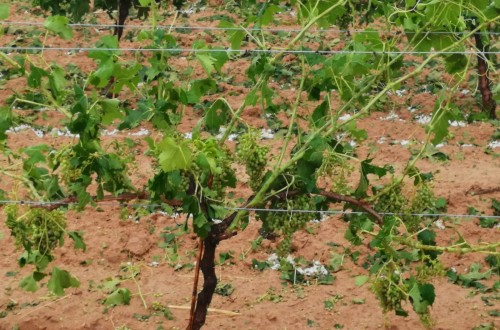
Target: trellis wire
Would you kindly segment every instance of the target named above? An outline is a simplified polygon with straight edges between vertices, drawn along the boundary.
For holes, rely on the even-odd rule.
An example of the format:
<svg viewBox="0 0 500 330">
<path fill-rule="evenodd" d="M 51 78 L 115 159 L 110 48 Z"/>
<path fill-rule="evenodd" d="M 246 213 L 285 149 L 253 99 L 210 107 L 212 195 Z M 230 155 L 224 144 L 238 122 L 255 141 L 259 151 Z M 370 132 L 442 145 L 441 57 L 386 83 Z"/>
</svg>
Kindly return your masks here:
<svg viewBox="0 0 500 330">
<path fill-rule="evenodd" d="M 482 54 L 499 55 L 500 51 L 477 52 L 475 51 L 361 51 L 339 50 L 297 50 L 275 49 L 271 48 L 267 49 L 239 49 L 235 50 L 228 48 L 209 49 L 189 48 L 135 48 L 131 47 L 119 48 L 106 48 L 84 47 L 23 47 L 1 46 L 0 51 L 14 52 L 27 51 L 73 51 L 77 52 L 92 51 L 109 51 L 146 52 L 157 52 L 194 53 L 214 53 L 227 52 L 231 53 L 238 52 L 242 54 L 251 53 L 273 53 L 296 54 L 306 54 L 310 55 L 314 54 L 323 55 L 344 54 L 399 55 L 432 55 L 436 54 L 449 55 L 457 54 L 468 55 Z"/>
<path fill-rule="evenodd" d="M 360 211 L 328 210 L 311 210 L 291 209 L 255 208 L 221 206 L 225 209 L 229 211 L 268 212 L 301 213 L 310 213 L 326 215 L 331 215 L 368 214 L 368 212 Z M 0 200 L 0 205 L 11 205 L 48 206 L 55 206 L 59 205 L 64 206 L 75 206 L 80 204 L 75 202 L 53 201 L 54 202 L 46 201 L 20 200 Z M 455 214 L 451 213 L 406 213 L 403 215 L 407 215 L 419 217 L 437 217 L 460 218 L 475 218 L 496 219 L 500 219 L 500 216 L 490 215 Z M 169 204 L 130 203 L 126 202 L 115 202 L 95 201 L 97 204 L 105 206 L 126 206 L 136 208 L 160 208 Z M 383 216 L 388 216 L 401 215 L 401 213 L 387 212 L 377 213 Z"/>
<path fill-rule="evenodd" d="M 119 27 L 134 29 L 146 29 L 183 30 L 223 31 L 258 31 L 275 33 L 279 32 L 292 33 L 298 33 L 302 31 L 301 29 L 291 28 L 259 28 L 251 27 L 247 28 L 241 27 L 218 27 L 196 26 L 162 25 L 142 25 L 110 24 L 76 23 L 72 23 L 67 26 L 74 27 L 114 28 Z M 322 32 L 345 33 L 383 33 L 392 35 L 405 34 L 440 35 L 464 35 L 468 34 L 487 35 L 500 35 L 500 32 L 490 31 L 478 31 L 473 33 L 472 31 L 424 31 L 420 32 L 404 31 L 386 31 L 380 30 L 346 29 L 328 28 L 326 29 L 310 29 L 309 32 L 314 33 Z M 0 24 L 5 25 L 34 26 L 43 26 L 44 22 L 36 22 L 2 21 Z"/>
</svg>

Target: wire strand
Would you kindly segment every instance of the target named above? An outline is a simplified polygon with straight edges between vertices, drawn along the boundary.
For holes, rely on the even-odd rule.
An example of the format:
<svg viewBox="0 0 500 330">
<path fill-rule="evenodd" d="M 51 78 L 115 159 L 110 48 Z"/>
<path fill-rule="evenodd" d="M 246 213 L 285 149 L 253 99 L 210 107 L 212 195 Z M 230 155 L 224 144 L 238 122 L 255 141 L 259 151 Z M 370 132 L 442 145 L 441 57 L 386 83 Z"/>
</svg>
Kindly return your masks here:
<svg viewBox="0 0 500 330">
<path fill-rule="evenodd" d="M 289 28 L 255 28 L 233 27 L 218 27 L 196 26 L 162 25 L 153 26 L 153 25 L 102 24 L 84 23 L 72 23 L 67 26 L 74 27 L 114 28 L 119 27 L 134 29 L 155 29 L 186 30 L 223 31 L 258 31 L 276 33 L 282 32 L 289 33 L 298 33 L 302 31 L 301 29 Z M 470 31 L 424 31 L 420 32 L 406 31 L 389 31 L 377 30 L 349 29 L 328 28 L 326 29 L 310 29 L 309 32 L 314 33 L 324 32 L 343 33 L 383 33 L 392 35 L 407 34 L 438 35 L 463 35 L 467 34 L 488 35 L 500 35 L 500 32 L 490 31 L 480 31 L 473 33 Z M 5 25 L 30 26 L 43 26 L 44 22 L 38 22 L 2 21 L 0 24 Z"/>
<path fill-rule="evenodd" d="M 251 53 L 268 53 L 273 54 L 277 53 L 296 54 L 306 54 L 310 55 L 314 54 L 321 55 L 348 54 L 383 55 L 433 55 L 437 54 L 448 55 L 460 54 L 465 55 L 474 55 L 479 53 L 484 54 L 499 55 L 500 51 L 477 52 L 475 51 L 360 51 L 338 50 L 304 50 L 266 49 L 245 49 L 233 50 L 229 48 L 206 49 L 192 48 L 135 48 L 131 47 L 119 48 L 106 48 L 84 47 L 24 47 L 0 46 L 0 51 L 12 52 L 31 51 L 64 51 L 68 52 L 73 51 L 78 52 L 93 51 L 112 52 L 116 51 L 135 52 L 161 52 L 184 53 L 219 53 L 224 52 L 231 53 L 238 52 L 242 54 Z"/>
<path fill-rule="evenodd" d="M 355 214 L 360 215 L 369 213 L 362 211 L 329 210 L 308 210 L 294 209 L 290 210 L 286 209 L 260 208 L 232 207 L 226 206 L 221 207 L 227 210 L 232 211 L 263 212 L 288 213 L 292 214 L 297 213 L 310 213 L 326 215 L 344 215 Z M 59 205 L 64 206 L 75 206 L 80 204 L 75 202 L 53 201 L 54 202 L 46 201 L 20 200 L 0 200 L 0 205 L 18 205 L 41 206 L 55 206 Z M 500 216 L 490 215 L 457 214 L 450 213 L 406 213 L 403 215 L 407 215 L 419 217 L 437 217 L 460 218 L 475 218 L 496 219 L 500 219 Z M 126 206 L 136 208 L 161 208 L 166 206 L 168 204 L 142 203 L 115 202 L 95 201 L 97 204 L 105 206 Z M 390 216 L 401 215 L 401 213 L 387 212 L 377 213 L 383 216 Z"/>
</svg>

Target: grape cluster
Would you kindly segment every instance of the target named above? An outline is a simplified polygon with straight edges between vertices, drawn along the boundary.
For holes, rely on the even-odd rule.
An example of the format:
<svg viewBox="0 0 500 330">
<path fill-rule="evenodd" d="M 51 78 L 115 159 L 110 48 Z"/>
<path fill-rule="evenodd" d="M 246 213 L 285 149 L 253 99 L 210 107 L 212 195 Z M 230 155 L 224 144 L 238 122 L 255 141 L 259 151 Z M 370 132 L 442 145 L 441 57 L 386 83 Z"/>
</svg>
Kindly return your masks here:
<svg viewBox="0 0 500 330">
<path fill-rule="evenodd" d="M 211 190 L 215 192 L 215 199 L 219 200 L 223 200 L 225 198 L 226 188 L 228 185 L 228 178 L 234 177 L 234 172 L 230 166 L 231 164 L 229 160 L 225 159 L 218 164 L 221 168 L 221 172 L 213 175 L 213 178 Z"/>
<path fill-rule="evenodd" d="M 411 201 L 410 205 L 408 209 L 407 215 L 402 218 L 409 232 L 416 232 L 420 229 L 421 217 L 412 214 L 418 214 L 427 212 L 432 211 L 434 204 L 434 195 L 430 187 L 426 184 L 421 184 L 418 188 L 415 195 Z"/>
<path fill-rule="evenodd" d="M 61 178 L 64 183 L 69 184 L 79 179 L 82 175 L 84 166 L 75 167 L 75 166 L 71 164 L 71 160 L 76 156 L 75 152 L 71 148 L 70 146 L 63 146 L 58 152 L 50 154 L 49 159 L 52 163 L 54 167 L 54 170 L 59 167 L 60 171 L 59 174 Z"/>
<path fill-rule="evenodd" d="M 60 164 L 61 172 L 61 177 L 66 184 L 72 183 L 78 179 L 82 176 L 82 168 L 76 168 L 71 165 L 70 161 L 70 157 L 67 157 L 62 160 Z"/>
<path fill-rule="evenodd" d="M 189 174 L 188 172 L 184 172 L 180 173 L 180 180 L 179 177 L 174 177 L 169 175 L 167 178 L 167 185 L 171 191 L 176 192 L 187 192 L 189 188 L 190 183 Z"/>
<path fill-rule="evenodd" d="M 408 205 L 408 201 L 402 194 L 402 189 L 401 185 L 396 185 L 391 189 L 380 196 L 373 208 L 378 212 L 385 213 L 390 213 L 403 214 Z"/>
<path fill-rule="evenodd" d="M 241 161 L 245 164 L 246 172 L 250 176 L 249 185 L 255 192 L 260 185 L 264 174 L 264 170 L 267 163 L 267 155 L 269 151 L 269 147 L 264 146 L 257 144 L 258 137 L 257 133 L 253 131 L 250 131 L 240 136 L 237 154 Z"/>
<path fill-rule="evenodd" d="M 66 220 L 63 212 L 56 210 L 48 210 L 40 208 L 30 208 L 24 215 L 17 217 L 18 210 L 9 210 L 7 224 L 16 240 L 16 244 L 25 246 L 38 251 L 43 254 L 47 254 L 61 243 L 65 232 L 66 224 Z"/>
<path fill-rule="evenodd" d="M 411 209 L 412 213 L 421 213 L 431 211 L 434 207 L 434 203 L 435 197 L 433 192 L 431 188 L 426 184 L 421 184 L 418 189 L 411 203 Z"/>
<path fill-rule="evenodd" d="M 406 286 L 401 281 L 400 275 L 392 274 L 388 274 L 382 275 L 376 278 L 372 285 L 372 290 L 375 294 L 380 303 L 384 313 L 395 310 L 401 310 L 402 308 L 401 302 L 406 300 L 407 296 L 406 292 Z"/>
<path fill-rule="evenodd" d="M 273 232 L 279 232 L 284 236 L 278 247 L 278 255 L 285 255 L 289 253 L 293 234 L 297 231 L 305 227 L 308 222 L 316 218 L 317 214 L 310 212 L 293 212 L 293 210 L 312 210 L 314 206 L 309 195 L 301 195 L 285 200 L 281 200 L 273 203 L 272 207 L 278 209 L 288 211 L 272 212 L 265 218 L 265 228 Z"/>
</svg>

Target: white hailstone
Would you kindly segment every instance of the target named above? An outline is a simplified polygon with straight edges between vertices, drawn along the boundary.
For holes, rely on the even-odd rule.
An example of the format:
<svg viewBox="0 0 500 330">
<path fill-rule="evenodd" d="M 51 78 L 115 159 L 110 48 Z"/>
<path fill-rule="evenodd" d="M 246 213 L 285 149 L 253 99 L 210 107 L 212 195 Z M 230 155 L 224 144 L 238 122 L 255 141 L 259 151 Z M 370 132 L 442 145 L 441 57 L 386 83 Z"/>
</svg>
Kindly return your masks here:
<svg viewBox="0 0 500 330">
<path fill-rule="evenodd" d="M 106 136 L 113 136 L 117 135 L 118 131 L 117 129 L 114 129 L 110 131 L 106 130 L 103 131 L 103 135 Z"/>
<path fill-rule="evenodd" d="M 415 117 L 416 121 L 416 122 L 420 124 L 425 124 L 423 125 L 430 123 L 432 117 L 428 115 L 419 115 Z"/>
<path fill-rule="evenodd" d="M 385 121 L 405 121 L 401 119 L 400 118 L 395 112 L 391 112 L 385 117 L 379 117 L 380 120 Z"/>
<path fill-rule="evenodd" d="M 274 134 L 271 129 L 265 129 L 263 128 L 261 132 L 261 138 L 264 139 L 272 139 L 274 138 Z"/>
<path fill-rule="evenodd" d="M 488 148 L 494 149 L 496 148 L 500 148 L 500 140 L 494 140 L 492 141 L 488 144 Z"/>
<path fill-rule="evenodd" d="M 44 132 L 42 130 L 36 129 L 32 129 L 32 130 L 35 134 L 36 136 L 40 138 L 44 136 Z"/>
<path fill-rule="evenodd" d="M 351 115 L 349 114 L 345 114 L 339 117 L 340 122 L 341 121 L 345 121 L 351 118 Z"/>
<path fill-rule="evenodd" d="M 448 121 L 450 126 L 455 127 L 465 127 L 467 126 L 465 122 L 461 121 Z"/>
<path fill-rule="evenodd" d="M 434 224 L 437 228 L 443 230 L 447 228 L 445 226 L 442 219 L 439 219 L 435 221 Z"/>
<path fill-rule="evenodd" d="M 408 144 L 410 143 L 409 140 L 401 140 L 400 143 L 402 146 L 410 145 Z"/>
<path fill-rule="evenodd" d="M 129 135 L 134 136 L 143 136 L 148 135 L 150 134 L 149 130 L 142 128 L 137 132 L 129 133 Z"/>
<path fill-rule="evenodd" d="M 267 261 L 270 265 L 270 268 L 273 270 L 278 270 L 280 267 L 279 257 L 274 253 L 268 257 Z"/>
</svg>

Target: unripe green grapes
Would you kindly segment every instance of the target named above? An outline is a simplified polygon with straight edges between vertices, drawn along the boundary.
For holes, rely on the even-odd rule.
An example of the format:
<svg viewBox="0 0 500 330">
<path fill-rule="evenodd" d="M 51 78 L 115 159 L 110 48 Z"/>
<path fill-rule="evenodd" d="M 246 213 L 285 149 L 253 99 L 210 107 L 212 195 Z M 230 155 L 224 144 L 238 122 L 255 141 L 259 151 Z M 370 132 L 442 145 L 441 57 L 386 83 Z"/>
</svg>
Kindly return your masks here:
<svg viewBox="0 0 500 330">
<path fill-rule="evenodd" d="M 16 244 L 26 246 L 34 250 L 38 250 L 43 254 L 47 254 L 61 243 L 65 232 L 66 224 L 65 214 L 61 211 L 55 210 L 48 210 L 41 208 L 30 208 L 23 216 L 18 216 L 18 211 L 17 207 L 12 207 L 6 210 L 7 218 L 7 225 L 11 231 L 16 240 Z"/>
<path fill-rule="evenodd" d="M 420 228 L 422 217 L 414 214 L 419 214 L 428 212 L 433 210 L 434 202 L 434 195 L 432 191 L 428 185 L 424 184 L 420 184 L 417 189 L 416 193 L 411 201 L 410 205 L 405 211 L 406 214 L 401 218 L 405 224 L 408 231 L 412 233 L 417 232 Z"/>
<path fill-rule="evenodd" d="M 299 195 L 290 199 L 278 201 L 272 204 L 272 208 L 286 211 L 275 211 L 270 213 L 265 219 L 265 228 L 274 232 L 282 233 L 283 238 L 278 247 L 277 253 L 280 255 L 285 255 L 290 252 L 290 248 L 292 240 L 293 234 L 297 231 L 305 227 L 308 222 L 316 218 L 317 214 L 313 212 L 292 212 L 295 210 L 312 210 L 314 206 L 311 197 L 308 195 Z"/>
<path fill-rule="evenodd" d="M 385 272 L 384 274 L 380 275 L 376 278 L 372 284 L 372 290 L 375 294 L 380 303 L 384 313 L 395 310 L 400 310 L 402 301 L 406 301 L 407 297 L 406 292 L 406 287 L 402 281 L 400 276 L 393 272 L 394 273 Z"/>
<path fill-rule="evenodd" d="M 435 196 L 431 188 L 426 184 L 421 184 L 418 189 L 411 203 L 411 213 L 422 213 L 427 212 L 433 209 L 434 207 Z"/>
<path fill-rule="evenodd" d="M 396 185 L 391 189 L 380 196 L 373 208 L 378 212 L 385 213 L 391 213 L 402 214 L 407 206 L 408 201 L 402 194 L 402 189 L 401 185 Z"/>
<path fill-rule="evenodd" d="M 267 155 L 269 151 L 269 147 L 264 146 L 257 144 L 258 136 L 255 131 L 250 131 L 240 136 L 237 150 L 237 154 L 241 161 L 245 164 L 246 172 L 250 176 L 249 185 L 255 192 L 261 184 L 267 162 Z"/>
</svg>

